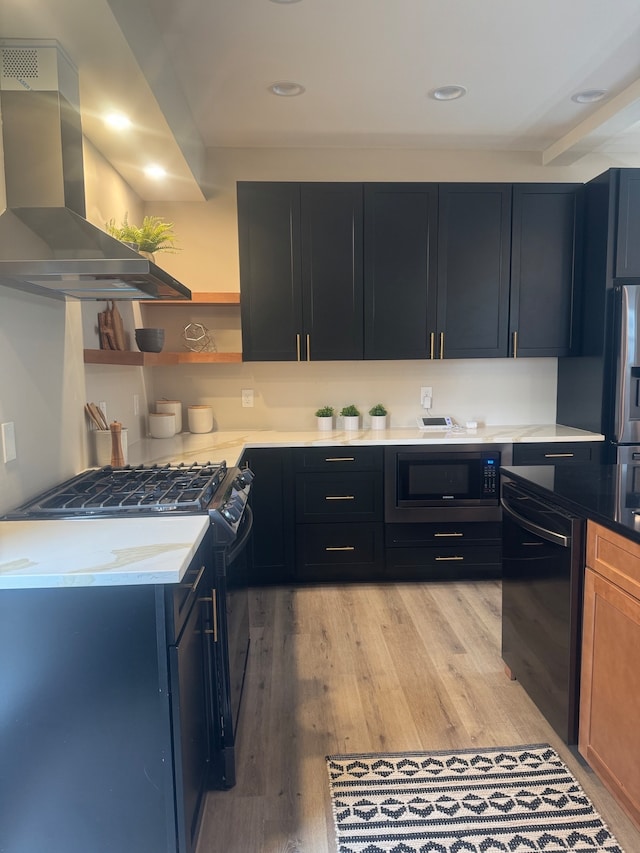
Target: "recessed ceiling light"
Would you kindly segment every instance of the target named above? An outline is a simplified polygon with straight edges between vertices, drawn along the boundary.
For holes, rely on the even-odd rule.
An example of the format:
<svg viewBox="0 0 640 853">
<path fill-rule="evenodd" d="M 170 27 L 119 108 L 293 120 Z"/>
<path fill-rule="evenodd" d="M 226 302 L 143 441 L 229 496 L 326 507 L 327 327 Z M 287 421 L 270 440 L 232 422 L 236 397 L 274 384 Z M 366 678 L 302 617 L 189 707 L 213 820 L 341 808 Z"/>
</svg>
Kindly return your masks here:
<svg viewBox="0 0 640 853">
<path fill-rule="evenodd" d="M 597 102 L 605 98 L 607 91 L 599 89 L 591 89 L 589 90 L 585 90 L 577 93 L 572 96 L 573 101 L 580 104 L 588 104 Z"/>
<path fill-rule="evenodd" d="M 161 166 L 157 164 L 151 164 L 144 168 L 145 174 L 149 177 L 155 179 L 160 179 L 166 177 L 166 170 Z"/>
<path fill-rule="evenodd" d="M 129 118 L 122 113 L 111 113 L 105 116 L 105 123 L 114 128 L 120 130 L 125 129 L 131 126 L 131 122 Z"/>
<path fill-rule="evenodd" d="M 447 84 L 449 85 L 442 86 L 432 90 L 429 94 L 431 97 L 437 100 L 452 100 L 460 98 L 467 94 L 467 90 L 466 87 L 456 84 Z"/>
<path fill-rule="evenodd" d="M 268 87 L 271 92 L 276 95 L 290 97 L 300 95 L 305 92 L 305 87 L 298 83 L 287 81 L 280 81 L 272 84 Z"/>
</svg>

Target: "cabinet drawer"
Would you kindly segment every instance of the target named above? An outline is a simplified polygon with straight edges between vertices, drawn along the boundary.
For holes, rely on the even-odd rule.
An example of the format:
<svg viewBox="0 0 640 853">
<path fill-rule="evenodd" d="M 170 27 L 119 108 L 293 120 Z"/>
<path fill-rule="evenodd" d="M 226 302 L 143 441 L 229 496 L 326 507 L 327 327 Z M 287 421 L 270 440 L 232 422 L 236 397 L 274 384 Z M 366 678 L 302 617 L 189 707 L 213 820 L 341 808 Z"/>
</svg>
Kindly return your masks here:
<svg viewBox="0 0 640 853">
<path fill-rule="evenodd" d="M 423 546 L 456 547 L 470 543 L 501 544 L 501 522 L 465 522 L 463 523 L 402 523 L 385 525 L 385 544 L 387 548 L 394 547 L 419 547 Z"/>
<path fill-rule="evenodd" d="M 210 532 L 204 538 L 180 583 L 164 586 L 167 632 L 167 643 L 172 644 L 178 642 L 180 635 L 194 604 L 199 597 L 211 596 L 212 575 L 211 568 L 213 549 Z"/>
<path fill-rule="evenodd" d="M 297 577 L 306 580 L 374 579 L 380 577 L 384 560 L 382 524 L 370 523 L 353 524 L 314 524 L 297 525 Z"/>
<path fill-rule="evenodd" d="M 598 462 L 600 458 L 601 443 L 595 442 L 575 442 L 571 443 L 559 442 L 557 443 L 543 443 L 524 444 L 514 443 L 513 448 L 512 465 L 542 465 Z"/>
<path fill-rule="evenodd" d="M 450 579 L 460 578 L 501 577 L 501 546 L 468 546 L 456 548 L 387 548 L 385 556 L 386 562 L 385 577 L 389 580 Z"/>
<path fill-rule="evenodd" d="M 345 520 L 350 522 L 363 521 L 382 521 L 382 477 L 379 473 L 359 471 L 349 475 L 316 473 L 312 474 L 298 474 L 296 478 L 296 517 L 298 522 L 319 522 Z"/>
<path fill-rule="evenodd" d="M 353 447 L 333 446 L 331 447 L 294 449 L 294 462 L 296 471 L 334 472 L 339 471 L 382 471 L 382 447 Z"/>
<path fill-rule="evenodd" d="M 640 600 L 640 545 L 613 531 L 594 522 L 589 521 L 587 525 L 587 545 L 586 562 L 588 567 L 615 584 L 635 598 Z"/>
</svg>

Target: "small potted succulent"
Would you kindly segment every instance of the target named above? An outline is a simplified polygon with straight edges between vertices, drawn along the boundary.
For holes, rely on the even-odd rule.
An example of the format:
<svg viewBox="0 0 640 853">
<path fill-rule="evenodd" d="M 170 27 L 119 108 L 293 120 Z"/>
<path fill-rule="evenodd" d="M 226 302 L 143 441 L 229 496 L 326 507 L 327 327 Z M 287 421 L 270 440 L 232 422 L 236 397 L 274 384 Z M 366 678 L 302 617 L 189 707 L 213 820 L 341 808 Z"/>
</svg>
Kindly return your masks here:
<svg viewBox="0 0 640 853">
<path fill-rule="evenodd" d="M 333 407 L 329 406 L 322 406 L 315 413 L 318 430 L 333 430 L 333 420 L 335 412 Z"/>
<path fill-rule="evenodd" d="M 387 410 L 383 404 L 379 403 L 372 406 L 369 410 L 369 414 L 371 418 L 371 429 L 385 429 L 387 425 Z"/>
<path fill-rule="evenodd" d="M 343 419 L 343 426 L 345 430 L 358 430 L 360 427 L 360 413 L 358 409 L 353 403 L 342 408 L 340 414 Z"/>
</svg>

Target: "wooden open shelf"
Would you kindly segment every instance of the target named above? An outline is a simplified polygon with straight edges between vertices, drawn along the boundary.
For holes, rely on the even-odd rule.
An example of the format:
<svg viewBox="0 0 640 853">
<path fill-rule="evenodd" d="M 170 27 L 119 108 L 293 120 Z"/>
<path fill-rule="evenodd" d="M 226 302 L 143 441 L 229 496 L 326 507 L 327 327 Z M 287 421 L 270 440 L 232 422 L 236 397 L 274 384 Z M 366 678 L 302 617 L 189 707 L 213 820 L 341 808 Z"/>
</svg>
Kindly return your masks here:
<svg viewBox="0 0 640 853">
<path fill-rule="evenodd" d="M 176 307 L 185 306 L 193 304 L 206 305 L 216 305 L 220 306 L 229 305 L 240 305 L 240 293 L 236 291 L 232 292 L 224 292 L 192 292 L 192 296 L 191 300 L 153 300 L 144 303 L 149 307 L 158 306 L 169 306 Z"/>
<path fill-rule="evenodd" d="M 183 364 L 210 363 L 242 363 L 242 353 L 238 352 L 168 352 L 152 353 L 146 352 L 84 349 L 84 363 L 93 364 L 141 366 L 161 366 Z"/>
</svg>

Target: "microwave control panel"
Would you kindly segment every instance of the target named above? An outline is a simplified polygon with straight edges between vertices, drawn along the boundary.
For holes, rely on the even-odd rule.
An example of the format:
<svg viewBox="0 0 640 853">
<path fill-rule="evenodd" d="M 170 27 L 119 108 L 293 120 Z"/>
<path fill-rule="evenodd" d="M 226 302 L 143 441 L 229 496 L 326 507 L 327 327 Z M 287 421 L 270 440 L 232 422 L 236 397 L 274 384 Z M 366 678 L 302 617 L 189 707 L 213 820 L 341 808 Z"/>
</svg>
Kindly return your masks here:
<svg viewBox="0 0 640 853">
<path fill-rule="evenodd" d="M 498 480 L 499 456 L 496 455 L 484 457 L 482 461 L 483 465 L 483 485 L 482 489 L 483 497 L 497 496 L 499 487 Z"/>
</svg>

